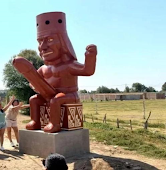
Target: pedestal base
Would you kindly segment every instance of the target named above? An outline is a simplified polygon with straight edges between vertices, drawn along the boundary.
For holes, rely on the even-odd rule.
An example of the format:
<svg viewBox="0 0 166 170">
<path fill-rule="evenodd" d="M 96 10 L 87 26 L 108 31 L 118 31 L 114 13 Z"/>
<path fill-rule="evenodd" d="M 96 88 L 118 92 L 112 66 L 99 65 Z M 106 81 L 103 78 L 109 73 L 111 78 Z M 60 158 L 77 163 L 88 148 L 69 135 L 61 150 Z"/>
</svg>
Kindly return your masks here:
<svg viewBox="0 0 166 170">
<path fill-rule="evenodd" d="M 66 157 L 69 157 L 85 153 L 90 152 L 89 143 L 89 130 L 87 129 L 79 129 L 81 130 L 67 131 L 62 131 L 58 133 L 46 133 L 42 131 L 38 130 L 33 131 L 27 130 L 19 130 L 19 135 L 20 139 L 19 150 L 22 153 L 28 154 L 36 156 L 41 156 L 39 157 L 45 158 L 51 153 L 57 153 L 61 154 Z"/>
</svg>

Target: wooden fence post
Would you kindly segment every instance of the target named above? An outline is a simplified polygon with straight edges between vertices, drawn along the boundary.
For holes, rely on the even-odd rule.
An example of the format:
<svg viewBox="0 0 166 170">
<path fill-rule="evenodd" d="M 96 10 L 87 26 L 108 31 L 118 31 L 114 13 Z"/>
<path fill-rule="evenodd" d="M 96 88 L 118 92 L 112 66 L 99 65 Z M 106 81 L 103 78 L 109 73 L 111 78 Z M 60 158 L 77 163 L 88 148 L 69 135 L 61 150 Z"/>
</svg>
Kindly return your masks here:
<svg viewBox="0 0 166 170">
<path fill-rule="evenodd" d="M 132 121 L 130 119 L 130 126 L 132 132 Z"/>
<path fill-rule="evenodd" d="M 147 119 L 144 124 L 144 129 L 147 129 L 148 127 L 148 119 L 149 119 L 151 115 L 151 110 Z"/>
<path fill-rule="evenodd" d="M 145 108 L 146 110 L 145 105 L 145 93 L 143 93 L 143 119 L 145 119 Z"/>
<path fill-rule="evenodd" d="M 106 113 L 103 119 L 103 123 L 106 123 Z"/>
<path fill-rule="evenodd" d="M 119 119 L 117 117 L 117 128 L 119 128 Z"/>
<path fill-rule="evenodd" d="M 94 119 L 92 114 L 92 122 L 94 122 Z"/>
<path fill-rule="evenodd" d="M 97 101 L 95 101 L 95 110 L 97 115 L 98 113 L 98 107 L 97 109 L 98 105 L 97 107 Z"/>
</svg>

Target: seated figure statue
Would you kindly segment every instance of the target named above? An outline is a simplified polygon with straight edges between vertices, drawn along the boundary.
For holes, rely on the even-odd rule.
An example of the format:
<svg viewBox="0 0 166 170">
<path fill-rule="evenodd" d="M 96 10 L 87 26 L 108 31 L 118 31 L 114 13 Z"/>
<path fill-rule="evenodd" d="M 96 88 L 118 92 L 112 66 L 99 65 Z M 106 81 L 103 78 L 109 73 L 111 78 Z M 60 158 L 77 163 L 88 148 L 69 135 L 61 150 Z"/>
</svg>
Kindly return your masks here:
<svg viewBox="0 0 166 170">
<path fill-rule="evenodd" d="M 44 127 L 44 131 L 51 133 L 60 131 L 60 109 L 62 104 L 80 103 L 79 97 L 77 93 L 78 89 L 77 80 L 78 76 L 90 76 L 94 74 L 95 70 L 96 63 L 97 47 L 94 45 L 90 45 L 86 47 L 85 58 L 85 63 L 83 64 L 78 63 L 74 50 L 70 41 L 67 34 L 66 28 L 66 24 L 65 13 L 61 12 L 50 12 L 48 13 L 44 13 L 37 16 L 37 37 L 39 53 L 45 64 L 36 71 L 32 64 L 25 59 L 21 57 L 17 57 L 13 60 L 13 64 L 16 69 L 29 81 L 31 87 L 38 93 L 30 98 L 30 109 L 31 121 L 26 125 L 26 129 L 31 130 L 36 130 L 40 129 L 40 121 L 39 106 L 45 103 L 50 107 L 50 114 L 49 123 Z"/>
</svg>

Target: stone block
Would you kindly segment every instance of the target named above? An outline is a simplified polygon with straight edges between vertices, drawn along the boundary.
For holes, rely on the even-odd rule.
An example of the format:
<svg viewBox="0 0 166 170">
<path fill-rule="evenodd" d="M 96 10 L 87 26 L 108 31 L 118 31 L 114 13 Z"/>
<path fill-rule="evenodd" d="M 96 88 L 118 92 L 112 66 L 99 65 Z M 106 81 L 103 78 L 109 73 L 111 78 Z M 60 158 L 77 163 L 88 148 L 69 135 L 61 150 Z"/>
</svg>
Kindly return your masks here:
<svg viewBox="0 0 166 170">
<path fill-rule="evenodd" d="M 41 156 L 39 157 L 45 158 L 51 153 L 58 153 L 63 155 L 66 157 L 70 157 L 81 154 L 90 152 L 89 141 L 89 130 L 87 129 L 78 129 L 80 130 L 68 131 L 63 131 L 56 133 L 46 133 L 40 130 L 36 130 L 32 131 L 28 130 L 19 130 L 19 135 L 20 139 L 19 150 L 22 153 L 28 154 L 36 156 Z"/>
</svg>

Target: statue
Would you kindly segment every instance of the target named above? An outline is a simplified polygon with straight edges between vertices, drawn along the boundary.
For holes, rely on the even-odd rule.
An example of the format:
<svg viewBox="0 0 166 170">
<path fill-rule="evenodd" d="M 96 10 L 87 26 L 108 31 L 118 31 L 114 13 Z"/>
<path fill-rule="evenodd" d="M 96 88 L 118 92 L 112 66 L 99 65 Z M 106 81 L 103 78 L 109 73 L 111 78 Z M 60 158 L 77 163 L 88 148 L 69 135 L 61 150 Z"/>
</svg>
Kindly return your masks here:
<svg viewBox="0 0 166 170">
<path fill-rule="evenodd" d="M 77 60 L 76 55 L 73 48 L 66 31 L 66 24 L 65 13 L 61 12 L 50 12 L 48 13 L 44 13 L 37 16 L 37 37 L 39 53 L 44 63 L 37 71 L 32 64 L 25 59 L 21 57 L 17 57 L 13 60 L 13 64 L 16 69 L 30 82 L 30 86 L 39 94 L 37 94 L 31 97 L 29 101 L 30 105 L 30 109 L 31 121 L 26 125 L 26 129 L 31 130 L 36 130 L 40 129 L 40 121 L 39 106 L 46 102 L 50 108 L 50 116 L 49 123 L 44 127 L 44 131 L 51 133 L 60 131 L 60 109 L 62 104 L 80 103 L 79 97 L 77 93 L 78 90 L 77 79 L 78 76 L 90 76 L 94 74 L 96 62 L 97 48 L 95 45 L 90 45 L 86 47 L 85 58 L 85 64 L 80 64 Z"/>
</svg>

